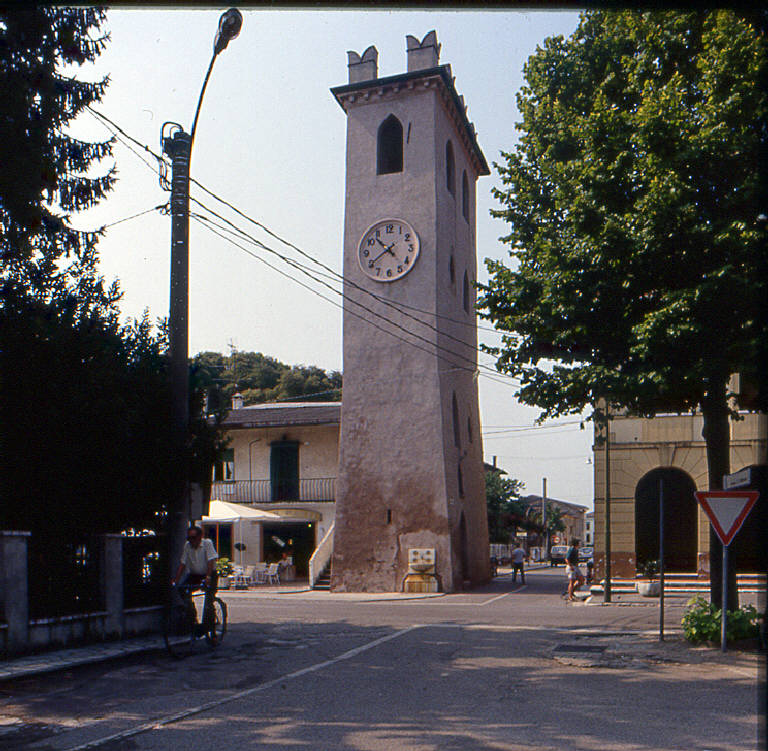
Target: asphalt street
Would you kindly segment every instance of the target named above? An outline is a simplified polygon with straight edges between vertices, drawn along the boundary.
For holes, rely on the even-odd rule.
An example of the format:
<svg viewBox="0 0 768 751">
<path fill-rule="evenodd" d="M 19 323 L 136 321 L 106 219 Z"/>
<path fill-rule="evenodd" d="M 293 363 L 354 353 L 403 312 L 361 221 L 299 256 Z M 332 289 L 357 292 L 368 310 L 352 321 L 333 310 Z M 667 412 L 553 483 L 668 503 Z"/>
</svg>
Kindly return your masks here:
<svg viewBox="0 0 768 751">
<path fill-rule="evenodd" d="M 667 600 L 665 641 L 658 641 L 658 602 L 618 597 L 612 605 L 566 604 L 561 598 L 563 569 L 529 571 L 525 586 L 504 575 L 483 589 L 469 593 L 416 599 L 306 592 L 282 593 L 226 592 L 231 624 L 223 644 L 215 651 L 204 650 L 182 661 L 171 660 L 160 648 L 149 653 L 0 684 L 0 750 L 78 751 L 93 748 L 115 751 L 162 749 L 373 751 L 460 749 L 668 751 L 676 750 L 743 751 L 758 748 L 758 688 L 762 665 L 756 651 L 690 647 L 678 632 L 684 598 Z"/>
</svg>

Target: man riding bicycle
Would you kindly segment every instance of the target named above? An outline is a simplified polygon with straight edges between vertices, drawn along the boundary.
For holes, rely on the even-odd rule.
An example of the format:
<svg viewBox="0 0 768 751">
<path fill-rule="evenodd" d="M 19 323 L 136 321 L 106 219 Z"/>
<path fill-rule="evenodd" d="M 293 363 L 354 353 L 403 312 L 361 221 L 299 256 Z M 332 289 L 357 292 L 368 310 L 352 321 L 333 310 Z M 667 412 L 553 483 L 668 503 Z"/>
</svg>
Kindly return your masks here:
<svg viewBox="0 0 768 751">
<path fill-rule="evenodd" d="M 205 596 L 202 624 L 207 628 L 211 625 L 212 607 L 212 602 L 216 593 L 218 577 L 216 570 L 217 552 L 211 540 L 204 538 L 202 529 L 196 526 L 191 526 L 187 532 L 187 540 L 183 549 L 181 559 L 176 575 L 172 580 L 172 584 L 184 587 L 190 592 L 201 588 L 205 588 Z"/>
</svg>

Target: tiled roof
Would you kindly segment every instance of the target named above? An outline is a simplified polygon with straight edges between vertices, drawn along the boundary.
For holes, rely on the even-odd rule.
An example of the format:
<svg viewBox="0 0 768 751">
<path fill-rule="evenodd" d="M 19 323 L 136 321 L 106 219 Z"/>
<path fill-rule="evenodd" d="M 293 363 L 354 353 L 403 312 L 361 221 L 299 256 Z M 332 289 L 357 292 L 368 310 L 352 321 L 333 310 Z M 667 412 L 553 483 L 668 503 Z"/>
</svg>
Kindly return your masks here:
<svg viewBox="0 0 768 751">
<path fill-rule="evenodd" d="M 307 425 L 340 424 L 341 402 L 303 402 L 301 403 L 269 403 L 250 406 L 231 410 L 221 424 L 224 429 L 237 429 Z"/>
</svg>

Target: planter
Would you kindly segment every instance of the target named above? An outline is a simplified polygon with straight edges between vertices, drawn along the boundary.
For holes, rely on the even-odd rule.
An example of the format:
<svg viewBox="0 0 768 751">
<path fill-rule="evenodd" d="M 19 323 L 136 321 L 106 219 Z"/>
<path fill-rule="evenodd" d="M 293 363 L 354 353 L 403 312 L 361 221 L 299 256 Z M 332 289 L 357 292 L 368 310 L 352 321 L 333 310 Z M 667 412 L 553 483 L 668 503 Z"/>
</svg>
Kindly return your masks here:
<svg viewBox="0 0 768 751">
<path fill-rule="evenodd" d="M 657 581 L 639 581 L 636 585 L 639 594 L 644 597 L 660 597 L 660 583 Z"/>
</svg>

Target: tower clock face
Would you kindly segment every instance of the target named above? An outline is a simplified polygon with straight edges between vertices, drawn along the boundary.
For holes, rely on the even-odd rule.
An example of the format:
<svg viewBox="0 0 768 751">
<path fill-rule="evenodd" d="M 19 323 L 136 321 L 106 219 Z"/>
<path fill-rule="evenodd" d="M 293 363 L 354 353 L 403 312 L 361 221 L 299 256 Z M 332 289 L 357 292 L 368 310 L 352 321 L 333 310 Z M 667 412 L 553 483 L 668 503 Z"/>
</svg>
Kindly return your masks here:
<svg viewBox="0 0 768 751">
<path fill-rule="evenodd" d="M 400 279 L 411 270 L 419 255 L 420 245 L 418 236 L 411 225 L 407 221 L 396 219 L 383 219 L 373 224 L 363 235 L 360 241 L 358 251 L 358 259 L 361 269 L 371 279 L 382 282 L 391 282 Z"/>
</svg>

